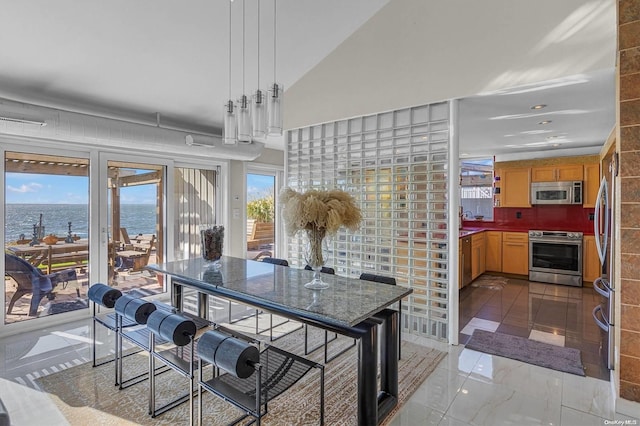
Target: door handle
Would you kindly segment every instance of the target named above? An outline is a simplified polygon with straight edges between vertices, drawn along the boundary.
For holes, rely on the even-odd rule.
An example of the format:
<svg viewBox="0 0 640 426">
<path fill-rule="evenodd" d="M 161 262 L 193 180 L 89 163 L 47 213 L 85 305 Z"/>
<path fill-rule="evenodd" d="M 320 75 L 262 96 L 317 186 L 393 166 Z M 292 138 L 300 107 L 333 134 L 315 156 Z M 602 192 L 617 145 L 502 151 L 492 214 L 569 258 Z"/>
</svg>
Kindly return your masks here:
<svg viewBox="0 0 640 426">
<path fill-rule="evenodd" d="M 601 313 L 602 308 L 599 304 L 593 309 L 592 314 L 594 320 L 600 329 L 601 328 L 604 332 L 609 332 L 609 325 L 604 323 L 604 322 L 599 320 L 596 313 L 600 313 L 600 316 L 602 316 L 602 311 Z"/>
<path fill-rule="evenodd" d="M 602 207 L 602 202 L 604 199 L 605 219 L 608 219 L 607 198 L 607 182 L 605 177 L 601 181 L 596 200 L 594 219 L 594 230 L 596 247 L 601 264 L 604 263 L 606 251 L 606 247 L 608 243 L 608 236 L 607 223 L 605 223 L 605 235 L 604 240 L 601 244 L 600 237 L 600 211 Z"/>
<path fill-rule="evenodd" d="M 607 285 L 603 282 L 602 278 L 597 278 L 593 283 L 593 287 L 595 291 L 604 297 L 608 299 L 610 298 L 610 290 L 609 290 Z"/>
</svg>

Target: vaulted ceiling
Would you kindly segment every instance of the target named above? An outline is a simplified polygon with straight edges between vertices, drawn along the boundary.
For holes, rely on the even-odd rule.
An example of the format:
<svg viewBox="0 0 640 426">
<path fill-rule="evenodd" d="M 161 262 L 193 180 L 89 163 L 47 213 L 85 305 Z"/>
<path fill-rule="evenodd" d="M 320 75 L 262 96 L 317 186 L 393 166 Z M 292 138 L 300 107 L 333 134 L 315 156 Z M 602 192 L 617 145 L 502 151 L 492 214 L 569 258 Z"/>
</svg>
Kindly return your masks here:
<svg viewBox="0 0 640 426">
<path fill-rule="evenodd" d="M 557 112 L 555 133 L 576 147 L 601 144 L 614 123 L 615 0 L 564 1 L 488 0 L 473 3 L 466 0 L 277 0 L 276 79 L 285 85 L 285 127 L 290 128 L 449 99 L 460 99 L 462 145 L 487 148 L 468 155 L 543 147 L 534 117 L 526 123 L 518 118 L 487 121 L 490 117 L 524 114 L 533 100 L 549 105 L 546 114 Z M 265 89 L 274 77 L 274 1 L 260 0 L 260 45 L 258 50 L 257 0 L 191 0 L 185 3 L 171 0 L 145 0 L 129 1 L 23 0 L 3 2 L 0 17 L 0 98 L 151 123 L 195 131 L 220 134 L 223 102 L 242 93 L 244 55 L 245 92 L 249 94 L 258 86 L 257 61 L 260 57 L 260 86 Z M 266 141 L 268 147 L 283 149 L 282 139 Z M 231 33 L 231 87 L 229 83 L 229 37 Z M 245 29 L 243 54 L 243 3 Z M 529 148 L 506 147 L 528 144 Z"/>
</svg>

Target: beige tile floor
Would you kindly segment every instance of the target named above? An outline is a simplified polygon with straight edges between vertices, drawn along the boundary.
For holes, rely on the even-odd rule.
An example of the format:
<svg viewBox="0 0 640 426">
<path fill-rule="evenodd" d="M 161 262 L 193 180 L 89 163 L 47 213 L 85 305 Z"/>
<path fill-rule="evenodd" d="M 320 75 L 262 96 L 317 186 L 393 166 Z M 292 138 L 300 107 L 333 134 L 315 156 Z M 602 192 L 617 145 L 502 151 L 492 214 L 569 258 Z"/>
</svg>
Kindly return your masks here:
<svg viewBox="0 0 640 426">
<path fill-rule="evenodd" d="M 452 346 L 404 333 L 404 339 L 446 351 L 448 355 L 392 420 L 391 425 L 566 425 L 573 426 L 614 424 L 605 422 L 618 421 L 639 424 L 637 419 L 615 413 L 609 382 L 591 377 L 580 377 L 466 349 L 462 346 Z M 66 425 L 65 420 L 46 395 L 34 388 L 35 378 L 91 361 L 91 331 L 90 320 L 84 320 L 4 338 L 0 342 L 0 396 L 9 410 L 13 426 L 30 425 Z M 98 327 L 97 340 L 98 356 L 107 356 L 113 346 L 112 336 Z M 226 304 L 213 302 L 211 308 L 212 319 L 227 317 Z"/>
</svg>

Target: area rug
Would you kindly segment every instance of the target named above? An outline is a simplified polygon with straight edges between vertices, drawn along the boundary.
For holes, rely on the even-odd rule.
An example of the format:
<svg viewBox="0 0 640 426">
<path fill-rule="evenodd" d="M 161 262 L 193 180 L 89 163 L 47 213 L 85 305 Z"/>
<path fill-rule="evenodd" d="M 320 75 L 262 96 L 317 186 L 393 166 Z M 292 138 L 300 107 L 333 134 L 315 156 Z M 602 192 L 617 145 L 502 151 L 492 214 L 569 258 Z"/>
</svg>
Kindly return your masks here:
<svg viewBox="0 0 640 426">
<path fill-rule="evenodd" d="M 584 368 L 581 360 L 580 351 L 573 348 L 567 348 L 527 339 L 522 337 L 476 329 L 464 348 L 466 348 L 494 355 L 502 356 L 535 365 L 578 375 L 585 376 Z"/>
<path fill-rule="evenodd" d="M 133 424 L 152 425 L 188 425 L 188 404 L 183 404 L 153 419 L 147 414 L 148 396 L 148 382 L 144 382 L 120 391 L 114 385 L 114 366 L 110 363 L 96 368 L 86 364 L 38 379 L 38 384 L 43 391 L 47 392 L 71 425 L 129 425 Z M 357 370 L 357 353 L 353 348 L 327 365 L 325 369 L 325 424 L 356 425 Z M 263 420 L 264 425 L 315 425 L 319 423 L 319 372 L 313 370 L 299 382 L 269 404 L 269 412 Z M 408 342 L 402 342 L 402 359 L 399 365 L 399 404 L 384 421 L 386 425 L 394 414 L 436 367 L 446 353 Z M 205 392 L 203 424 L 210 425 L 228 424 L 240 414 L 239 410 Z M 159 375 L 157 382 L 157 405 L 161 404 L 186 391 L 189 382 L 172 371 Z M 147 370 L 148 358 L 144 353 L 126 357 L 125 368 L 127 376 Z M 299 345 L 302 332 L 298 332 L 297 337 L 278 340 L 278 347 Z M 322 359 L 321 351 L 316 351 L 310 358 Z"/>
</svg>

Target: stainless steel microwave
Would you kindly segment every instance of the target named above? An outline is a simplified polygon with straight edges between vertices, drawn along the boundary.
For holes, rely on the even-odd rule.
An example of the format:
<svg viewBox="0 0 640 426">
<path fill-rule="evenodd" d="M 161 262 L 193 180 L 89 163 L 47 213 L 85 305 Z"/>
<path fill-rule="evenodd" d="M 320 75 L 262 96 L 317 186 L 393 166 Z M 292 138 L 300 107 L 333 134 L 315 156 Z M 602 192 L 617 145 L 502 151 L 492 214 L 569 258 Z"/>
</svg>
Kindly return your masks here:
<svg viewBox="0 0 640 426">
<path fill-rule="evenodd" d="M 582 204 L 583 185 L 583 181 L 561 181 L 559 182 L 537 182 L 531 183 L 531 204 Z"/>
</svg>

